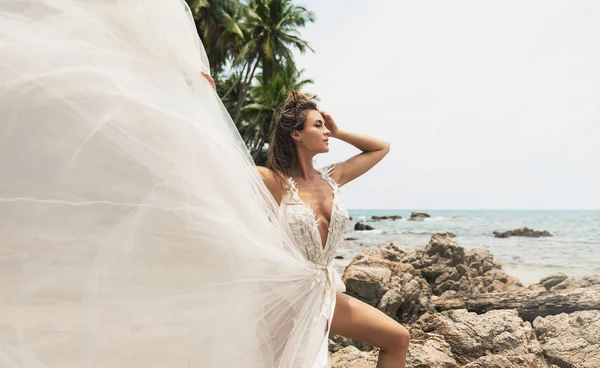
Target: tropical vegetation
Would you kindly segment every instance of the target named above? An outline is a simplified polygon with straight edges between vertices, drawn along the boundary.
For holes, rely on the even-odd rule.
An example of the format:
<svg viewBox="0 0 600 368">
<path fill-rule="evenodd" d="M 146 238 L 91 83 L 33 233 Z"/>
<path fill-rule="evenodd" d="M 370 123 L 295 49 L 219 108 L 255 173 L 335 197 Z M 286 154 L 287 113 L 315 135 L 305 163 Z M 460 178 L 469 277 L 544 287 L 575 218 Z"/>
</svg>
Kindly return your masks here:
<svg viewBox="0 0 600 368">
<path fill-rule="evenodd" d="M 186 0 L 192 12 L 197 30 L 209 58 L 211 73 L 217 85 L 217 91 L 257 164 L 265 164 L 268 148 L 268 141 L 274 127 L 276 112 L 285 100 L 290 90 L 300 89 L 312 83 L 310 79 L 303 77 L 304 71 L 298 68 L 294 60 L 294 52 L 313 51 L 308 42 L 301 38 L 300 31 L 307 24 L 314 21 L 315 17 L 312 12 L 290 0 Z"/>
</svg>

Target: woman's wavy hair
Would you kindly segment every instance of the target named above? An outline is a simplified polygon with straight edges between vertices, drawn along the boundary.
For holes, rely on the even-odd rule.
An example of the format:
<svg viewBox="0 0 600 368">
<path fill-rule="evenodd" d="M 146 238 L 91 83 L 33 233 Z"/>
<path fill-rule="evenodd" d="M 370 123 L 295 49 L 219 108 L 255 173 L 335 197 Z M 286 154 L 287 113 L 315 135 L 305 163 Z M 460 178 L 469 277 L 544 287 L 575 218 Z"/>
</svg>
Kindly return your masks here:
<svg viewBox="0 0 600 368">
<path fill-rule="evenodd" d="M 298 157 L 295 143 L 292 137 L 293 130 L 303 130 L 307 115 L 309 110 L 318 110 L 317 104 L 313 101 L 314 97 L 309 98 L 297 90 L 292 90 L 286 100 L 277 112 L 274 130 L 270 140 L 267 167 L 274 171 L 281 179 L 292 176 L 298 164 Z"/>
</svg>

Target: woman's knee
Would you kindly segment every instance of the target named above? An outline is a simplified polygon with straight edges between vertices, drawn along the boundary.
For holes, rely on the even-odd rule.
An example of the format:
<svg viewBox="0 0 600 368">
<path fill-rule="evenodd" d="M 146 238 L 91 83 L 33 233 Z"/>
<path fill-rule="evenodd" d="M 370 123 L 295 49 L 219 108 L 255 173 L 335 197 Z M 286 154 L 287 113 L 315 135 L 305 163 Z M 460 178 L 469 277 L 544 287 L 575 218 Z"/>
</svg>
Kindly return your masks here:
<svg viewBox="0 0 600 368">
<path fill-rule="evenodd" d="M 396 350 L 400 349 L 406 351 L 410 343 L 410 334 L 408 330 L 403 326 L 401 324 L 397 323 L 391 330 L 384 346 L 379 347 L 383 350 Z"/>
</svg>

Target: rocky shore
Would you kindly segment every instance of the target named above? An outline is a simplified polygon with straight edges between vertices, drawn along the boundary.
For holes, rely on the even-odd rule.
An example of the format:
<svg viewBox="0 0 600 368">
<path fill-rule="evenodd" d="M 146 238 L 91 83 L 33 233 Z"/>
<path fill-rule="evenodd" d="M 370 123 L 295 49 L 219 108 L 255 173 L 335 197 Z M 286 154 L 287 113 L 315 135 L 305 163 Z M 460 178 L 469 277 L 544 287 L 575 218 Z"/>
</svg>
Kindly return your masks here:
<svg viewBox="0 0 600 368">
<path fill-rule="evenodd" d="M 506 231 L 502 232 L 494 231 L 493 235 L 498 238 L 507 238 L 511 236 L 530 237 L 535 237 L 533 238 L 542 237 L 550 237 L 554 235 L 546 230 L 540 231 L 534 230 L 527 227 L 524 227 L 519 229 Z"/>
<path fill-rule="evenodd" d="M 574 278 L 559 274 L 544 277 L 539 283 L 525 287 L 519 280 L 504 273 L 501 264 L 493 259 L 493 255 L 485 250 L 463 248 L 453 238 L 452 233 L 439 233 L 433 235 L 425 248 L 408 250 L 398 243 L 386 243 L 360 251 L 346 268 L 342 278 L 347 287 L 347 293 L 379 309 L 410 329 L 411 339 L 407 368 L 458 368 L 600 368 L 600 275 Z M 334 368 L 359 368 L 376 367 L 378 350 L 366 344 L 332 335 L 329 344 Z"/>
</svg>

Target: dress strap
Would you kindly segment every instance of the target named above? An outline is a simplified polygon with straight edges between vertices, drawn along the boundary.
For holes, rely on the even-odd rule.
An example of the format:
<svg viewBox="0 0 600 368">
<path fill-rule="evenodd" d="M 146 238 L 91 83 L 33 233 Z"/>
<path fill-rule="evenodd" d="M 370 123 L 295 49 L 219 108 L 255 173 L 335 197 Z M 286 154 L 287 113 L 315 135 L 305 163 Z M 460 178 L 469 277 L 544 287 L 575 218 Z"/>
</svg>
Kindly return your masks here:
<svg viewBox="0 0 600 368">
<path fill-rule="evenodd" d="M 338 184 L 331 178 L 331 175 L 334 171 L 336 166 L 335 164 L 332 164 L 325 166 L 318 170 L 322 177 L 327 180 L 334 190 L 339 190 L 340 188 Z"/>
<path fill-rule="evenodd" d="M 291 177 L 287 177 L 288 183 L 289 183 L 289 187 L 287 191 L 286 192 L 287 196 L 290 196 L 294 201 L 299 202 L 300 198 L 298 193 L 298 189 L 296 185 L 296 181 Z"/>
</svg>

